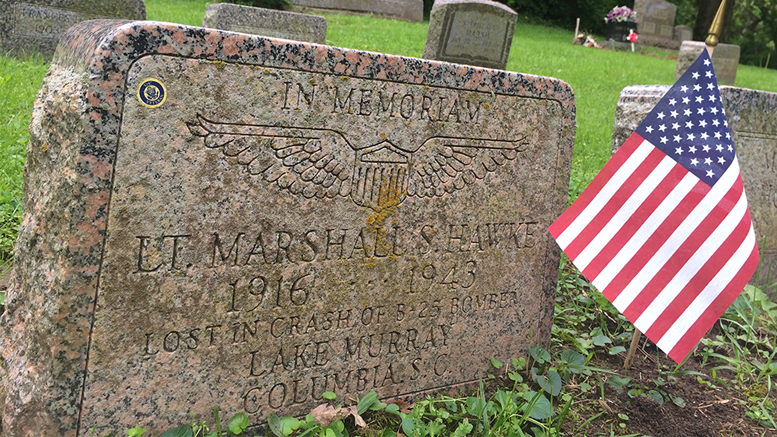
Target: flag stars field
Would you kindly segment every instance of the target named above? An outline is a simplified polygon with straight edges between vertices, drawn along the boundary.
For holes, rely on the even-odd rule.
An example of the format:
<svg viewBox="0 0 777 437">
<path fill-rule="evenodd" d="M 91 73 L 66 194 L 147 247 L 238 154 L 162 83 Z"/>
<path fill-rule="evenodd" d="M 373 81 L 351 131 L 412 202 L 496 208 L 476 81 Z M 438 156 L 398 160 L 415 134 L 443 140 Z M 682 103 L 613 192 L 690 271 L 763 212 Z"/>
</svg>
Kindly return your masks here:
<svg viewBox="0 0 777 437">
<path fill-rule="evenodd" d="M 550 226 L 549 231 L 573 263 L 607 299 L 676 362 L 680 363 L 734 300 L 755 271 L 759 257 L 743 184 L 715 76 L 706 50 L 701 55 L 662 99 L 574 203 Z M 667 113 L 672 119 L 673 141 L 661 133 L 667 127 L 661 123 Z"/>
</svg>

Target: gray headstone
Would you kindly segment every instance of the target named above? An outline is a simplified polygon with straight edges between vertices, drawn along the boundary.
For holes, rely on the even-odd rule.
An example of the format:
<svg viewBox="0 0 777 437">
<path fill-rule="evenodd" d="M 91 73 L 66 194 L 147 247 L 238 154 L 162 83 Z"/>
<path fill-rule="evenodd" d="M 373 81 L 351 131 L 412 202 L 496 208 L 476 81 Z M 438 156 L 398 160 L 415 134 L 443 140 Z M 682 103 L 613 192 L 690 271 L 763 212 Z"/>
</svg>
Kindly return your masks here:
<svg viewBox="0 0 777 437">
<path fill-rule="evenodd" d="M 145 3 L 141 0 L 0 0 L 0 52 L 20 55 L 40 53 L 49 58 L 53 54 L 61 37 L 68 28 L 81 21 L 102 18 L 146 20 Z"/>
<path fill-rule="evenodd" d="M 505 69 L 509 54 L 517 18 L 517 14 L 507 6 L 488 0 L 437 0 L 431 10 L 430 21 L 423 53 L 424 58 L 499 69 Z"/>
<path fill-rule="evenodd" d="M 680 42 L 674 39 L 674 35 L 675 19 L 677 6 L 664 0 L 636 0 L 634 9 L 637 13 L 636 19 L 637 23 L 637 31 L 641 43 L 648 45 L 674 49 L 679 48 Z"/>
<path fill-rule="evenodd" d="M 361 15 L 374 15 L 386 18 L 393 18 L 413 22 L 419 22 L 423 21 L 423 0 L 289 0 L 296 9 L 303 11 L 307 10 L 328 13 L 345 13 Z"/>
<path fill-rule="evenodd" d="M 209 4 L 202 22 L 203 27 L 211 28 L 277 38 L 310 42 L 320 44 L 325 44 L 327 27 L 326 19 L 320 16 L 252 7 L 227 3 Z"/>
<path fill-rule="evenodd" d="M 727 86 L 721 86 L 720 91 L 741 170 L 761 256 L 761 277 L 752 279 L 764 285 L 767 273 L 770 268 L 772 282 L 777 272 L 777 94 L 768 92 Z M 631 86 L 624 88 L 619 98 L 615 118 L 612 146 L 613 153 L 620 147 L 669 89 L 669 86 L 652 85 L 654 86 Z"/>
<path fill-rule="evenodd" d="M 24 213 L 0 337 L 5 378 L 3 437 L 89 436 L 123 432 L 138 423 L 154 437 L 170 427 L 212 417 L 215 404 L 227 417 L 244 410 L 253 424 L 263 422 L 271 411 L 299 417 L 321 402 L 322 392 L 333 390 L 344 404 L 375 389 L 380 399 L 476 387 L 494 357 L 506 361 L 550 340 L 560 252 L 546 229 L 566 207 L 575 124 L 573 89 L 556 79 L 156 22 L 89 21 L 75 25 L 65 35 L 40 92 L 34 112 L 25 171 Z"/>
<path fill-rule="evenodd" d="M 678 25 L 674 27 L 674 40 L 681 41 L 687 41 L 692 40 L 693 34 L 691 26 L 682 25 Z"/>
<path fill-rule="evenodd" d="M 727 44 L 718 44 L 713 51 L 712 58 L 713 65 L 719 84 L 730 85 L 734 85 L 740 56 L 740 46 Z M 680 47 L 675 75 L 675 80 L 679 79 L 682 75 L 706 48 L 705 42 L 689 41 L 684 41 Z"/>
</svg>

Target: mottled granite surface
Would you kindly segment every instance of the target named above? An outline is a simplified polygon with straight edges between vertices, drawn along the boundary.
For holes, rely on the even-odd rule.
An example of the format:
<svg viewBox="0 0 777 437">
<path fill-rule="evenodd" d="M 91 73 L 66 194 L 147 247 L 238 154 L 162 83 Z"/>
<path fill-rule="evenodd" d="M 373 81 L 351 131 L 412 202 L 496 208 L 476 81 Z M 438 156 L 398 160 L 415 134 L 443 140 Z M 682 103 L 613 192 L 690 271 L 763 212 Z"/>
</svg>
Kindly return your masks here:
<svg viewBox="0 0 777 437">
<path fill-rule="evenodd" d="M 23 219 L 3 321 L 2 358 L 7 373 L 3 417 L 4 436 L 81 436 L 120 433 L 139 422 L 153 436 L 170 427 L 211 416 L 216 404 L 225 418 L 244 410 L 258 423 L 272 411 L 299 416 L 320 402 L 322 391 L 335 391 L 341 402 L 375 388 L 382 399 L 472 386 L 489 368 L 489 358 L 508 359 L 549 341 L 560 253 L 545 229 L 566 207 L 575 122 L 573 89 L 556 79 L 156 22 L 86 21 L 66 32 L 35 104 L 25 170 Z"/>
<path fill-rule="evenodd" d="M 145 3 L 141 0 L 28 0 L 24 1 L 12 0 L 0 0 L 0 51 L 24 56 L 39 53 L 50 58 L 54 52 L 60 38 L 69 27 L 81 21 L 102 18 L 137 20 L 146 20 Z"/>
<path fill-rule="evenodd" d="M 430 21 L 422 58 L 500 69 L 506 68 L 517 18 L 517 14 L 510 8 L 502 4 L 487 0 L 439 0 L 434 3 L 430 16 Z"/>
<path fill-rule="evenodd" d="M 319 16 L 245 6 L 227 3 L 208 4 L 202 23 L 203 27 L 270 37 L 310 42 L 320 44 L 326 44 L 327 23 L 325 18 Z"/>
<path fill-rule="evenodd" d="M 777 271 L 777 94 L 768 92 L 721 85 L 720 91 L 741 170 L 761 256 L 761 278 L 754 277 L 752 282 L 759 281 L 762 285 L 770 268 L 772 272 L 772 279 Z M 620 147 L 668 90 L 670 86 L 650 85 L 625 87 L 619 98 L 616 110 L 612 146 L 613 153 Z"/>
<path fill-rule="evenodd" d="M 309 11 L 318 11 L 328 13 L 336 12 L 363 15 L 373 15 L 381 17 L 397 19 L 413 22 L 419 22 L 423 21 L 423 0 L 289 0 L 294 10 Z"/>
<path fill-rule="evenodd" d="M 712 60 L 718 82 L 723 85 L 734 85 L 740 56 L 740 47 L 736 45 L 724 44 L 718 44 L 715 48 L 712 55 Z M 675 80 L 678 80 L 682 75 L 706 48 L 706 43 L 698 41 L 683 41 L 679 51 L 675 76 Z"/>
</svg>

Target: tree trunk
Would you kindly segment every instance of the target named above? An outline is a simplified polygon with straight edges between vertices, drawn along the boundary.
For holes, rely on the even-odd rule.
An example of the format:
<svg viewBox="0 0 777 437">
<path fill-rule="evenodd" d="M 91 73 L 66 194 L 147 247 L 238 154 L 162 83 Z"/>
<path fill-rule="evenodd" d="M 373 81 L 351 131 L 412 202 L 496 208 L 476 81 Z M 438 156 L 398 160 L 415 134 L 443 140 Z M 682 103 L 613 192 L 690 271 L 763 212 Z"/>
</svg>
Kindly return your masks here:
<svg viewBox="0 0 777 437">
<path fill-rule="evenodd" d="M 697 41 L 704 41 L 707 37 L 712 23 L 722 0 L 698 0 L 699 9 L 693 31 L 693 39 Z M 735 0 L 727 0 L 721 35 L 719 37 L 719 43 L 726 43 L 728 40 L 728 34 L 731 26 L 735 4 Z"/>
</svg>

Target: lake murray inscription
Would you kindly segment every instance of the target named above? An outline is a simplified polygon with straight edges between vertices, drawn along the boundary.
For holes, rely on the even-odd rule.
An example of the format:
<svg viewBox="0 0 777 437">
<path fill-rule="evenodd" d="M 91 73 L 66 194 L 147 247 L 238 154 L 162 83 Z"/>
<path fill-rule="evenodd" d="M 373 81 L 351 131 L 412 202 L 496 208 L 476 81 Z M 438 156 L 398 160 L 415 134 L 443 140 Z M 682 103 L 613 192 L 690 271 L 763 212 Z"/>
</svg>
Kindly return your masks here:
<svg viewBox="0 0 777 437">
<path fill-rule="evenodd" d="M 23 278 L 18 269 L 9 299 L 34 311 L 44 323 L 30 324 L 10 335 L 31 340 L 38 331 L 67 324 L 61 313 L 80 311 L 90 323 L 64 331 L 63 354 L 52 357 L 54 364 L 35 363 L 50 380 L 75 389 L 65 394 L 27 382 L 9 384 L 4 421 L 15 435 L 32 430 L 39 435 L 88 435 L 94 424 L 100 433 L 141 425 L 156 433 L 198 417 L 210 417 L 214 404 L 227 414 L 244 410 L 258 424 L 274 410 L 284 415 L 304 415 L 330 390 L 343 399 L 375 390 L 382 399 L 452 389 L 477 382 L 492 358 L 507 359 L 549 339 L 559 255 L 545 228 L 565 207 L 574 128 L 574 100 L 571 89 L 560 80 L 160 23 L 98 23 L 81 23 L 103 37 L 100 43 L 81 41 L 74 30 L 65 37 L 70 56 L 56 58 L 42 95 L 54 97 L 76 85 L 82 98 L 80 106 L 64 110 L 86 119 L 87 133 L 71 133 L 79 184 L 82 220 L 70 219 L 67 263 L 46 242 L 52 225 L 24 226 L 16 265 L 33 269 Z M 35 106 L 42 122 L 33 127 L 28 172 L 46 172 L 56 134 L 57 108 Z M 45 224 L 58 212 L 35 200 L 35 194 L 61 183 L 27 180 L 26 219 Z M 14 414 L 29 405 L 17 387 L 30 387 L 50 413 L 45 426 Z M 56 284 L 55 305 L 43 305 L 23 292 L 47 280 Z M 11 371 L 25 364 L 26 353 L 3 353 Z M 54 414 L 64 402 L 79 414 L 69 421 Z M 83 65 L 86 84 L 66 64 Z M 5 321 L 23 317 L 12 304 Z M 50 279 L 73 274 L 70 283 Z M 51 177 L 70 178 L 68 169 Z M 97 151 L 76 144 L 97 144 Z"/>
</svg>

